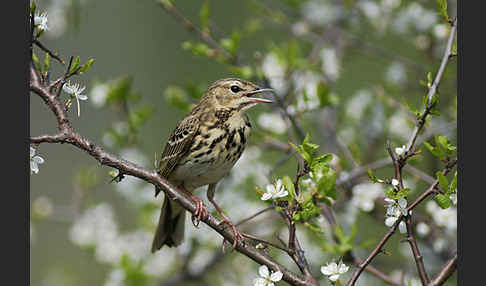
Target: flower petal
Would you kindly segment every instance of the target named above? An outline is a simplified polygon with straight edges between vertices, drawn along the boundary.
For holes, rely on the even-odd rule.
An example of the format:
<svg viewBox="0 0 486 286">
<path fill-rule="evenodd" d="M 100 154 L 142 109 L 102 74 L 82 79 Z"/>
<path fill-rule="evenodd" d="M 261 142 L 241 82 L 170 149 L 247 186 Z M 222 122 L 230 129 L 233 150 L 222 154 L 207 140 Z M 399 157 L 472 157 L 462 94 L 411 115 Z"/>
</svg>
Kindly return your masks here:
<svg viewBox="0 0 486 286">
<path fill-rule="evenodd" d="M 338 274 L 333 274 L 335 275 L 331 275 L 329 278 L 329 281 L 330 279 L 333 283 L 334 282 L 338 280 L 340 275 Z"/>
<path fill-rule="evenodd" d="M 276 272 L 272 274 L 271 273 L 270 279 L 271 281 L 276 282 L 280 281 L 282 279 L 283 275 L 284 274 L 280 271 L 278 271 Z"/>
<path fill-rule="evenodd" d="M 342 274 L 348 271 L 349 267 L 348 265 L 347 267 L 344 263 L 340 263 L 338 268 L 338 272 L 341 274 Z"/>
<path fill-rule="evenodd" d="M 263 265 L 259 267 L 259 275 L 264 278 L 269 278 L 270 273 L 269 272 L 268 267 L 265 265 Z"/>
<path fill-rule="evenodd" d="M 407 207 L 407 200 L 404 198 L 400 198 L 398 201 L 399 206 L 404 209 L 405 208 Z"/>
<path fill-rule="evenodd" d="M 83 101 L 88 99 L 87 95 L 86 95 L 81 94 L 77 95 L 77 97 L 79 100 L 83 100 Z"/>
<path fill-rule="evenodd" d="M 32 159 L 36 164 L 40 164 L 44 163 L 44 159 L 42 157 L 38 156 L 34 156 Z"/>
<path fill-rule="evenodd" d="M 32 158 L 35 154 L 35 149 L 32 147 L 30 147 L 30 157 Z"/>
<path fill-rule="evenodd" d="M 254 278 L 253 285 L 256 286 L 266 286 L 267 284 L 267 280 L 263 278 L 256 278 L 255 280 Z"/>
<path fill-rule="evenodd" d="M 400 233 L 405 233 L 407 232 L 406 225 L 404 221 L 401 221 L 399 224 L 399 229 Z"/>
<path fill-rule="evenodd" d="M 261 198 L 261 200 L 265 201 L 271 198 L 273 196 L 269 193 L 264 193 Z"/>
<path fill-rule="evenodd" d="M 37 165 L 38 164 L 33 161 L 31 161 L 30 164 L 31 172 L 35 173 L 36 174 L 37 174 L 39 170 Z"/>
<path fill-rule="evenodd" d="M 397 219 L 396 217 L 387 217 L 385 221 L 385 225 L 389 227 L 393 226 Z"/>
<path fill-rule="evenodd" d="M 288 192 L 286 191 L 282 191 L 284 192 L 280 192 L 276 195 L 274 196 L 278 198 L 287 196 L 288 194 Z"/>
<path fill-rule="evenodd" d="M 321 270 L 321 273 L 325 275 L 329 275 L 333 274 L 332 270 L 331 272 L 328 266 L 322 266 L 320 270 Z"/>
</svg>

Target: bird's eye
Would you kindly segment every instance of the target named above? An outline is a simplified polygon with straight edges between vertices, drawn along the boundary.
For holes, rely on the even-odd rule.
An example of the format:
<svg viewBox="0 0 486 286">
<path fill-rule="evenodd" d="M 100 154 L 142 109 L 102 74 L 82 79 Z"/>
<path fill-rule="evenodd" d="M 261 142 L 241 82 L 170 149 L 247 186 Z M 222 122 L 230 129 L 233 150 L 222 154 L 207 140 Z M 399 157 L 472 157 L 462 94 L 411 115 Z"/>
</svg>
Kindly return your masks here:
<svg viewBox="0 0 486 286">
<path fill-rule="evenodd" d="M 236 93 L 240 91 L 241 90 L 239 86 L 235 85 L 234 85 L 232 86 L 231 87 L 231 91 L 234 93 Z"/>
</svg>

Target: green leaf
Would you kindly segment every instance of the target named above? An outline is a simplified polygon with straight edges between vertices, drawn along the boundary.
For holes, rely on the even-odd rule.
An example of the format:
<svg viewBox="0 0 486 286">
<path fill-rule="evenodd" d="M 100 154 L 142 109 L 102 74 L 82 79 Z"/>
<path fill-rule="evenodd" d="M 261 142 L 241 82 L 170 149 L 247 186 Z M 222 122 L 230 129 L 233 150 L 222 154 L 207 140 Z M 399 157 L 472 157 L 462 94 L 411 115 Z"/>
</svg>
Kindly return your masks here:
<svg viewBox="0 0 486 286">
<path fill-rule="evenodd" d="M 47 72 L 49 71 L 50 65 L 50 57 L 49 53 L 46 53 L 44 60 L 44 71 Z"/>
<path fill-rule="evenodd" d="M 441 187 L 444 192 L 447 192 L 449 183 L 448 182 L 447 178 L 443 175 L 441 171 L 438 171 L 436 174 L 438 180 Z"/>
<path fill-rule="evenodd" d="M 449 197 L 445 195 L 441 194 L 439 194 L 435 196 L 434 199 L 439 206 L 443 209 L 446 209 L 450 207 L 452 203 Z"/>
<path fill-rule="evenodd" d="M 32 53 L 32 59 L 36 68 L 39 72 L 42 72 L 42 68 L 39 60 L 35 53 Z"/>
<path fill-rule="evenodd" d="M 319 201 L 323 201 L 323 198 L 328 197 L 332 198 L 334 200 L 338 199 L 336 198 L 337 194 L 335 188 L 336 186 L 337 172 L 336 172 L 330 168 L 329 168 L 327 172 L 323 172 L 321 177 L 317 185 L 318 190 L 318 194 L 317 198 Z"/>
<path fill-rule="evenodd" d="M 409 188 L 405 188 L 400 190 L 395 194 L 395 200 L 398 200 L 407 196 L 410 190 Z"/>
<path fill-rule="evenodd" d="M 36 8 L 36 5 L 34 0 L 32 0 L 30 7 L 30 13 L 34 13 Z"/>
<path fill-rule="evenodd" d="M 289 176 L 284 176 L 282 179 L 282 183 L 285 188 L 289 193 L 290 194 L 292 199 L 295 197 L 295 190 L 294 185 L 292 181 Z"/>
<path fill-rule="evenodd" d="M 205 1 L 202 6 L 199 13 L 200 17 L 201 24 L 202 30 L 206 32 L 207 33 L 209 33 L 209 22 L 210 24 L 209 18 L 210 14 L 209 1 Z"/>
<path fill-rule="evenodd" d="M 438 146 L 433 146 L 427 142 L 423 142 L 423 143 L 428 150 L 435 156 L 442 160 L 445 156 L 445 155 L 442 149 Z"/>
<path fill-rule="evenodd" d="M 457 170 L 454 175 L 454 177 L 449 186 L 449 193 L 453 193 L 457 188 Z"/>
<path fill-rule="evenodd" d="M 366 170 L 369 178 L 373 183 L 378 183 L 378 179 L 377 178 L 373 173 L 371 169 L 366 166 Z"/>
<path fill-rule="evenodd" d="M 69 74 L 74 72 L 79 66 L 80 62 L 80 58 L 78 55 L 73 62 L 69 70 Z"/>
<path fill-rule="evenodd" d="M 89 59 L 82 67 L 80 70 L 80 74 L 82 74 L 88 70 L 94 62 L 94 59 Z"/>
<path fill-rule="evenodd" d="M 311 162 L 312 158 L 311 155 L 309 155 L 306 151 L 305 152 L 301 146 L 298 146 L 294 144 L 291 142 L 289 142 L 289 146 L 290 144 L 302 157 L 306 162 Z"/>
<path fill-rule="evenodd" d="M 436 0 L 437 6 L 438 6 L 438 10 L 439 14 L 443 17 L 444 17 L 448 22 L 449 18 L 447 10 L 447 0 Z"/>
</svg>

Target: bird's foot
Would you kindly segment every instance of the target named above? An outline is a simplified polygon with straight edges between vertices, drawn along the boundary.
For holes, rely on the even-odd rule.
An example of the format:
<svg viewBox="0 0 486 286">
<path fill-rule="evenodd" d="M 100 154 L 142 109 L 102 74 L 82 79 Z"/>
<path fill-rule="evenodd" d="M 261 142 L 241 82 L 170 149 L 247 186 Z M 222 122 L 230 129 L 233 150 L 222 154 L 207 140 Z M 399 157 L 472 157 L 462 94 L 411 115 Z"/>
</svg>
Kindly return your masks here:
<svg viewBox="0 0 486 286">
<path fill-rule="evenodd" d="M 233 249 L 235 249 L 237 245 L 237 243 L 241 240 L 242 243 L 243 241 L 243 236 L 237 229 L 235 225 L 231 223 L 231 222 L 227 217 L 223 215 L 223 219 L 218 225 L 224 224 L 225 223 L 230 227 L 232 228 L 234 236 L 233 244 L 232 245 Z M 223 242 L 224 244 L 224 241 Z"/>
<path fill-rule="evenodd" d="M 196 205 L 196 209 L 191 218 L 192 222 L 195 227 L 198 227 L 201 219 L 206 219 L 209 217 L 209 213 L 207 209 L 202 200 L 192 195 L 191 198 L 195 201 Z"/>
</svg>

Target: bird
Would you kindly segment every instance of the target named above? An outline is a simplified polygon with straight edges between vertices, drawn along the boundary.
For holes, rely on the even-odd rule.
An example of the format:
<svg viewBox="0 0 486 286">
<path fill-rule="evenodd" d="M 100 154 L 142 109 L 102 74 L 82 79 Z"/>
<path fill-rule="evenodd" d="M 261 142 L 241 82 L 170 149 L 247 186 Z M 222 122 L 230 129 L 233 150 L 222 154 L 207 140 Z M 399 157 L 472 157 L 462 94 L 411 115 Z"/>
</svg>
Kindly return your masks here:
<svg viewBox="0 0 486 286">
<path fill-rule="evenodd" d="M 225 223 L 232 228 L 234 234 L 233 249 L 242 236 L 214 200 L 216 185 L 230 171 L 242 154 L 247 144 L 252 126 L 246 112 L 259 103 L 271 103 L 271 100 L 257 97 L 255 95 L 274 91 L 268 88 L 261 88 L 257 85 L 248 81 L 236 78 L 226 78 L 214 82 L 203 95 L 199 103 L 192 108 L 191 112 L 182 119 L 171 133 L 158 162 L 157 170 L 158 174 L 173 184 L 195 201 L 196 209 L 192 217 L 194 225 L 209 215 L 208 211 L 202 200 L 193 194 L 194 189 L 207 185 L 207 197 L 222 218 L 220 223 Z M 185 209 L 165 195 L 158 223 L 152 245 L 152 253 L 160 249 L 165 245 L 169 247 L 176 247 L 182 243 L 184 237 Z M 155 197 L 162 191 L 156 187 Z"/>
</svg>

